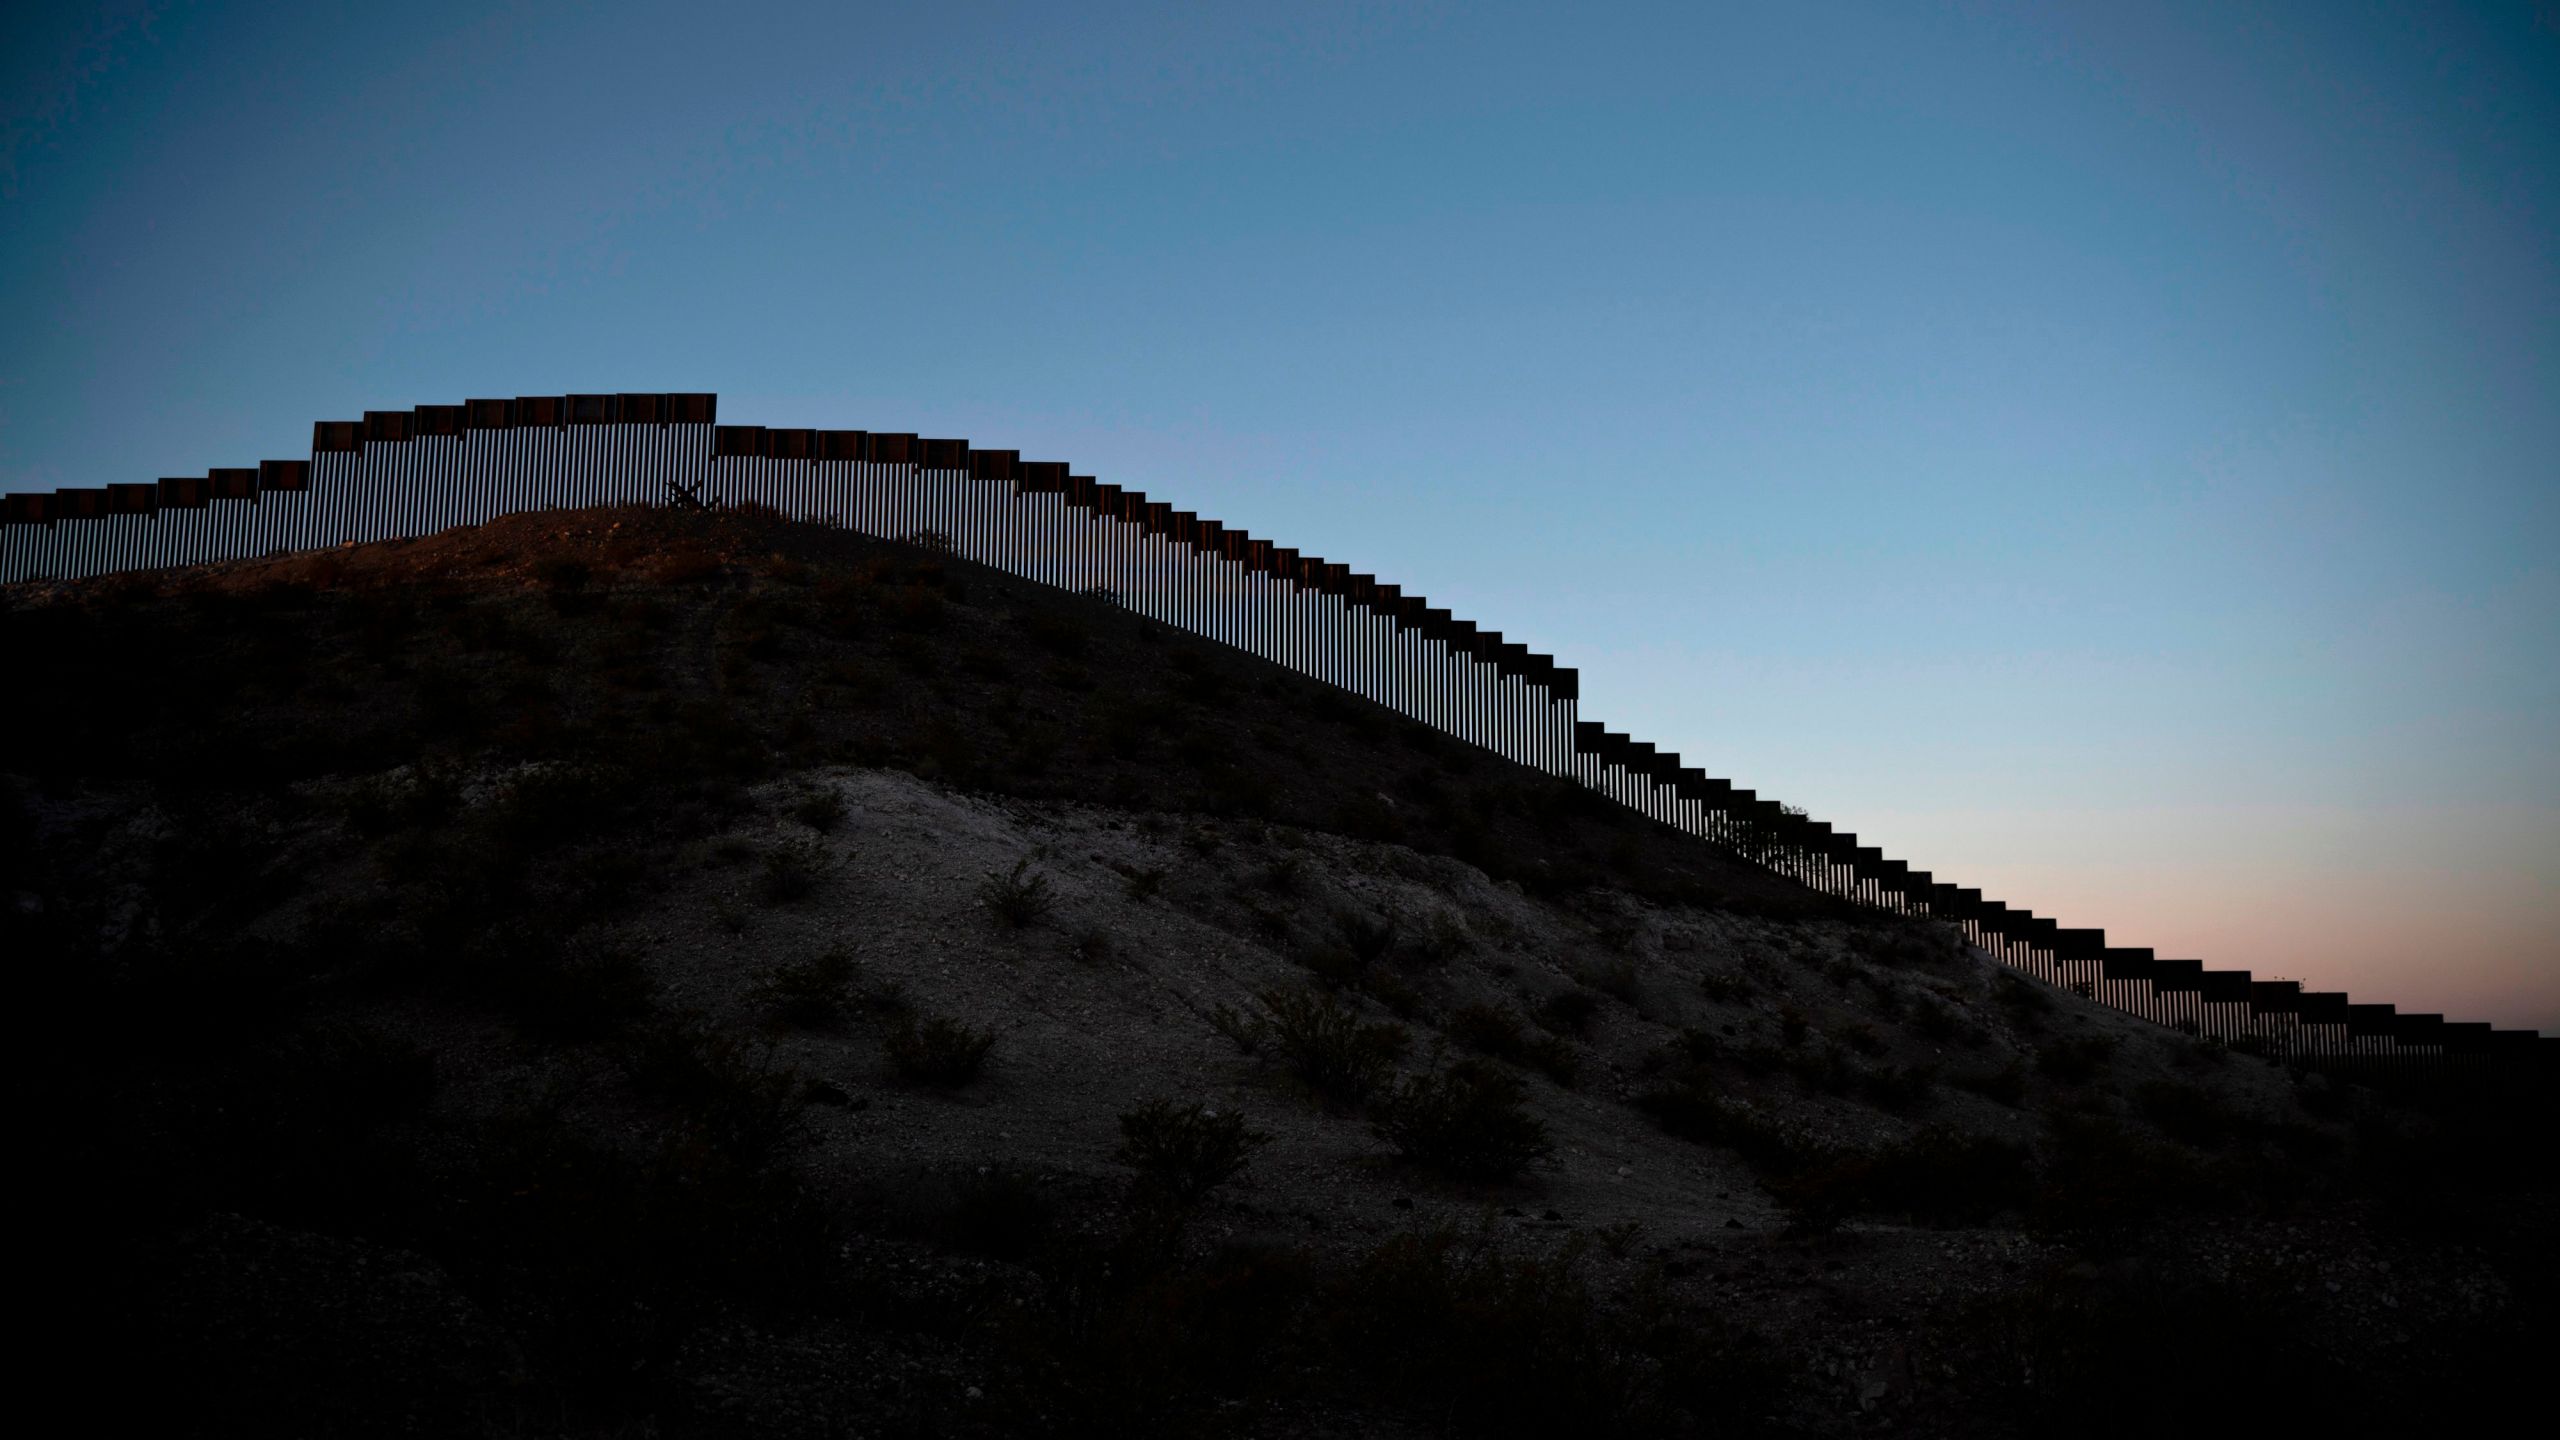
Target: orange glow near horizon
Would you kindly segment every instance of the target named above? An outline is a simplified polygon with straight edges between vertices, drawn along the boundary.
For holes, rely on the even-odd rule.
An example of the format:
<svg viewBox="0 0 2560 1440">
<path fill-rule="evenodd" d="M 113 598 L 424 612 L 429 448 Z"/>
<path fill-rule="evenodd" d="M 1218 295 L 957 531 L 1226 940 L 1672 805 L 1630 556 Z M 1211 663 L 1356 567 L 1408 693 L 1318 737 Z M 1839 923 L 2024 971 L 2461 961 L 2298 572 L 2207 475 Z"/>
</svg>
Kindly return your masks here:
<svg viewBox="0 0 2560 1440">
<path fill-rule="evenodd" d="M 2242 969 L 2413 1011 L 2560 1034 L 2560 847 L 2551 846 L 2552 817 L 2529 807 L 2493 807 L 2422 815 L 2356 816 L 2267 808 L 2200 813 L 2163 810 L 1874 814 L 1860 834 L 1943 878 L 2073 927 L 2103 927 L 2112 945 L 2147 946 L 2163 958 L 2199 959 L 2215 969 Z M 2357 834 L 2395 837 L 2359 850 L 2336 837 Z"/>
</svg>

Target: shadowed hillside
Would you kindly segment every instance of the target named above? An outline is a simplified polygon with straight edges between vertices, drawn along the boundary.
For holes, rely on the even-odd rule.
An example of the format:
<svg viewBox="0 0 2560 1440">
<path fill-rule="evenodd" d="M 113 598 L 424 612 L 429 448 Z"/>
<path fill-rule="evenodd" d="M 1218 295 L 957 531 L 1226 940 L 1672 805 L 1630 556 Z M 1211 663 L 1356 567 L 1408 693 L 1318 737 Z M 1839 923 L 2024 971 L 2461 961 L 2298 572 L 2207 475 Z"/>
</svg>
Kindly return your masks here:
<svg viewBox="0 0 2560 1440">
<path fill-rule="evenodd" d="M 2500 1091 L 2385 1094 L 2230 1053 L 2005 973 L 1941 928 L 1842 906 L 1576 789 L 1210 643 L 942 555 L 759 514 L 638 509 L 528 515 L 416 542 L 7 592 L 0 628 L 35 690 L 6 711 L 7 949 L 31 981 L 39 1193 L 66 1343 L 130 1357 L 148 1381 L 122 1396 L 206 1431 L 608 1434 L 2145 1434 L 2179 1421 L 2430 1425 L 2527 1377 L 2552 1313 L 2544 1110 Z"/>
</svg>

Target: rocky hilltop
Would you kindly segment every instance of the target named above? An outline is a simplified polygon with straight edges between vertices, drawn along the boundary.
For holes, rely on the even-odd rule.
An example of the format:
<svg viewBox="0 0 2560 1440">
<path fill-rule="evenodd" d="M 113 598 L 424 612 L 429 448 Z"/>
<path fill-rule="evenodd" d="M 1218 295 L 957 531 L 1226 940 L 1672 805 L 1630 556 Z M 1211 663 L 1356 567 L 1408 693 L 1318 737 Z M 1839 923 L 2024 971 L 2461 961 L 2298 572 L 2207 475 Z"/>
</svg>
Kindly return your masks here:
<svg viewBox="0 0 2560 1440">
<path fill-rule="evenodd" d="M 522 516 L 425 540 L 0 593 L 0 634 L 25 683 L 0 715 L 8 954 L 28 991 L 39 1292 L 60 1363 L 124 1372 L 89 1405 L 190 1433 L 1013 1435 L 2147 1434 L 2209 1422 L 2429 1429 L 2515 1399 L 2552 1333 L 2550 1113 L 2535 1095 L 2357 1085 L 2231 1053 L 2004 972 L 1945 929 L 1844 907 L 1583 792 L 1226 649 L 936 553 L 741 511 L 610 510 Z"/>
</svg>

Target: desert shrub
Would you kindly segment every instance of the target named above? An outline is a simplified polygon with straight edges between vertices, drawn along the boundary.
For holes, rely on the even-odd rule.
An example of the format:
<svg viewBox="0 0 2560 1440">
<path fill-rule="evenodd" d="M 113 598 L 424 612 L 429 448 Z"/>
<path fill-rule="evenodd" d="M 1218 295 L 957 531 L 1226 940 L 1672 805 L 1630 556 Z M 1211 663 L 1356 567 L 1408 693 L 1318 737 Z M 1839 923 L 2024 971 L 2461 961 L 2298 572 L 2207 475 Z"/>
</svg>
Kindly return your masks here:
<svg viewBox="0 0 2560 1440">
<path fill-rule="evenodd" d="M 414 1147 L 399 1141 L 407 1126 L 424 1113 L 439 1084 L 435 1058 L 405 1040 L 371 1029 L 324 1027 L 289 1031 L 207 1065 L 189 1064 L 184 1084 L 207 1097 L 198 1111 L 210 1131 L 202 1169 L 229 1204 L 249 1206 L 304 1223 L 338 1224 L 405 1204 L 418 1179 Z"/>
<path fill-rule="evenodd" d="M 1882 1053 L 1885 1048 L 1884 1041 L 1873 1025 L 1860 1020 L 1843 1027 L 1840 1032 L 1840 1038 L 1852 1050 L 1871 1057 Z"/>
<path fill-rule="evenodd" d="M 2117 1044 L 2111 1037 L 2090 1035 L 2058 1039 L 2042 1046 L 2037 1050 L 2036 1067 L 2040 1074 L 2062 1083 L 2083 1083 L 2095 1077 L 2112 1057 Z"/>
<path fill-rule="evenodd" d="M 762 1137 L 682 1109 L 668 1116 L 652 1144 L 636 1147 L 599 1144 L 549 1108 L 511 1108 L 480 1124 L 456 1152 L 465 1162 L 429 1223 L 435 1245 L 458 1257 L 496 1308 L 522 1319 L 506 1333 L 528 1375 L 577 1393 L 654 1385 L 697 1326 L 730 1306 L 801 1302 L 831 1252 L 825 1218 L 792 1169 Z"/>
<path fill-rule="evenodd" d="M 1826 1043 L 1818 1049 L 1798 1049 L 1785 1054 L 1785 1068 L 1802 1085 L 1825 1094 L 1837 1095 L 1845 1093 L 1859 1081 L 1861 1071 L 1844 1048 L 1835 1043 Z"/>
<path fill-rule="evenodd" d="M 771 904 L 786 904 L 804 898 L 814 891 L 827 863 L 827 854 L 823 846 L 813 841 L 797 839 L 780 842 L 765 852 L 758 886 L 761 897 Z"/>
<path fill-rule="evenodd" d="M 1403 962 L 1411 966 L 1439 966 L 1475 948 L 1476 938 L 1464 918 L 1446 910 L 1433 910 L 1424 922 L 1419 934 L 1410 937 L 1398 952 Z"/>
<path fill-rule="evenodd" d="M 842 793 L 830 785 L 815 788 L 795 800 L 789 810 L 795 820 L 813 830 L 822 833 L 832 831 L 841 821 L 846 809 Z"/>
<path fill-rule="evenodd" d="M 1933 1066 L 1922 1063 L 1902 1066 L 1884 1065 L 1867 1069 L 1858 1078 L 1859 1091 L 1870 1101 L 1881 1108 L 1897 1113 L 1907 1112 L 1925 1105 L 1934 1095 L 1939 1071 Z"/>
<path fill-rule="evenodd" d="M 2142 1116 L 2172 1138 L 2204 1149 L 2213 1149 L 2249 1129 L 2246 1119 L 2232 1111 L 2221 1099 L 2201 1087 L 2170 1081 L 2149 1081 L 2138 1087 L 2135 1098 Z"/>
<path fill-rule="evenodd" d="M 1021 929 L 1039 923 L 1050 913 L 1054 902 L 1049 879 L 1043 874 L 1028 873 L 1030 861 L 1027 857 L 1018 861 L 1010 873 L 1002 876 L 989 876 L 977 890 L 978 900 L 1006 928 Z"/>
<path fill-rule="evenodd" d="M 1259 1017 L 1243 1013 L 1223 1002 L 1212 1007 L 1208 1019 L 1213 1028 L 1234 1043 L 1240 1052 L 1249 1055 L 1258 1053 L 1261 1043 L 1262 1023 Z"/>
<path fill-rule="evenodd" d="M 2042 985 L 2011 973 L 2002 973 L 1994 983 L 1993 998 L 2017 1020 L 2024 1021 L 2046 1014 L 2052 1010 L 2052 1000 Z"/>
<path fill-rule="evenodd" d="M 492 967 L 510 1018 L 527 1033 L 558 1040 L 588 1040 L 612 1035 L 651 1011 L 656 983 L 636 956 L 612 946 L 573 946 L 538 942 L 512 949 L 515 963 Z"/>
<path fill-rule="evenodd" d="M 1731 1003 L 1749 999 L 1756 989 L 1746 976 L 1711 970 L 1700 977 L 1700 989 L 1708 999 L 1722 1003 Z"/>
<path fill-rule="evenodd" d="M 975 1030 L 953 1017 L 933 1016 L 918 1020 L 912 1016 L 903 1018 L 885 1039 L 885 1052 L 894 1072 L 903 1080 L 943 1088 L 960 1088 L 977 1079 L 996 1040 L 992 1032 Z"/>
<path fill-rule="evenodd" d="M 1408 1158 L 1460 1179 L 1483 1181 L 1505 1180 L 1551 1150 L 1543 1124 L 1525 1110 L 1522 1083 L 1509 1071 L 1474 1060 L 1461 1060 L 1444 1068 L 1404 1079 L 1378 1100 L 1376 1132 Z"/>
<path fill-rule="evenodd" d="M 1781 1043 L 1791 1050 L 1801 1046 L 1810 1029 L 1810 1020 L 1802 1010 L 1791 1005 L 1781 1008 L 1779 1015 Z"/>
<path fill-rule="evenodd" d="M 935 1237 L 951 1248 L 1016 1263 L 1029 1259 L 1048 1245 L 1058 1228 L 1059 1208 L 1054 1198 L 1029 1175 L 1000 1167 L 981 1167 L 945 1187 L 926 1186 L 928 1203 L 939 1202 L 940 1212 L 932 1218 Z"/>
<path fill-rule="evenodd" d="M 1368 1023 L 1329 996 L 1310 990 L 1271 990 L 1259 996 L 1264 1013 L 1251 1024 L 1255 1047 L 1275 1057 L 1328 1108 L 1346 1108 L 1365 1100 L 1383 1084 L 1409 1043 L 1409 1034 L 1401 1025 Z"/>
<path fill-rule="evenodd" d="M 1583 985 L 1633 1007 L 1641 1008 L 1643 995 L 1642 979 L 1637 960 L 1633 956 L 1620 955 L 1585 963 L 1577 970 L 1576 979 Z"/>
<path fill-rule="evenodd" d="M 592 579 L 592 568 L 584 562 L 569 557 L 553 557 L 538 562 L 534 568 L 536 579 L 548 589 L 557 592 L 572 592 L 583 590 Z"/>
<path fill-rule="evenodd" d="M 1862 953 L 1873 963 L 1899 969 L 1942 963 L 1954 958 L 1959 951 L 1959 943 L 1949 931 L 1912 925 L 1892 926 L 1872 933 L 1861 947 Z"/>
<path fill-rule="evenodd" d="M 602 765 L 547 764 L 519 772 L 505 784 L 488 825 L 491 841 L 536 845 L 569 840 L 605 827 L 631 807 L 637 782 L 628 772 Z"/>
<path fill-rule="evenodd" d="M 1238 1172 L 1271 1137 L 1247 1128 L 1243 1114 L 1231 1111 L 1221 1114 L 1196 1103 L 1181 1106 L 1160 1097 L 1118 1117 L 1123 1142 L 1115 1158 L 1138 1171 L 1142 1189 L 1180 1204 L 1194 1203 Z"/>
<path fill-rule="evenodd" d="M 2339 1120 L 2345 1118 L 2353 1107 L 2353 1095 L 2346 1086 L 2317 1071 L 2303 1069 L 2296 1072 L 2294 1096 L 2297 1102 L 2307 1113 L 2324 1120 Z"/>
<path fill-rule="evenodd" d="M 1802 1226 L 1825 1230 L 1850 1215 L 1864 1213 L 1901 1214 L 1932 1225 L 1979 1225 L 2002 1211 L 2025 1207 L 2031 1194 L 2030 1151 L 2012 1142 L 1931 1128 L 1895 1146 L 1873 1152 L 1835 1152 L 1812 1159 L 1764 1182 Z"/>
<path fill-rule="evenodd" d="M 1375 915 L 1357 911 L 1346 911 L 1336 915 L 1333 928 L 1336 940 L 1363 967 L 1373 966 L 1386 957 L 1395 946 L 1398 935 L 1398 923 L 1392 915 Z"/>
<path fill-rule="evenodd" d="M 844 1020 L 850 988 L 860 976 L 860 966 L 851 953 L 838 945 L 813 956 L 779 964 L 760 977 L 751 990 L 751 997 L 788 1023 L 811 1028 L 826 1028 Z"/>
<path fill-rule="evenodd" d="M 1071 953 L 1078 962 L 1090 966 L 1097 966 L 1109 963 L 1116 952 L 1111 932 L 1099 926 L 1088 926 L 1078 932 L 1072 942 Z"/>
<path fill-rule="evenodd" d="M 1452 1015 L 1446 1030 L 1452 1039 L 1467 1048 L 1514 1064 L 1535 1067 L 1561 1085 L 1570 1085 L 1578 1072 L 1578 1058 L 1570 1046 L 1551 1035 L 1533 1032 L 1517 1012 L 1506 1006 L 1476 1004 L 1461 1008 Z"/>
<path fill-rule="evenodd" d="M 1158 892 L 1168 873 L 1164 868 L 1141 868 L 1132 866 L 1123 869 L 1124 895 L 1129 900 L 1142 903 L 1154 897 Z"/>
<path fill-rule="evenodd" d="M 2004 1433 L 2085 1435 L 2100 1440 L 2173 1434 L 2202 1412 L 2243 1434 L 2285 1429 L 2369 1434 L 2486 1432 L 2503 1426 L 2536 1368 L 2524 1355 L 2535 1341 L 2473 1333 L 2459 1343 L 2470 1382 L 2411 1387 L 2403 1365 L 2358 1367 L 2354 1348 L 2319 1343 L 2317 1274 L 2306 1260 L 2246 1254 L 2217 1275 L 2186 1267 L 2061 1268 L 1965 1306 L 1950 1332 L 1961 1346 L 1956 1364 L 1997 1381 L 1982 1396 L 1983 1421 Z M 2161 1373 L 2180 1377 L 2174 1388 L 2123 1385 L 2120 1357 L 2138 1351 Z M 2290 1377 L 2281 1387 L 2267 1383 L 2273 1373 Z"/>
<path fill-rule="evenodd" d="M 2014 1060 L 2004 1067 L 1960 1072 L 1949 1078 L 1949 1083 L 2007 1106 L 2016 1107 L 2024 1098 L 2027 1082 L 2024 1065 Z"/>
<path fill-rule="evenodd" d="M 354 782 L 339 801 L 349 824 L 363 835 L 376 836 L 438 823 L 451 814 L 459 803 L 460 788 L 453 778 L 442 771 L 415 766 Z"/>
<path fill-rule="evenodd" d="M 1583 1034 L 1599 1009 L 1599 999 L 1589 991 L 1573 989 L 1550 995 L 1540 1003 L 1534 1017 L 1539 1025 L 1553 1032 Z"/>
<path fill-rule="evenodd" d="M 731 1162 L 751 1168 L 771 1166 L 805 1140 L 806 1087 L 797 1071 L 773 1064 L 770 1048 L 752 1044 L 732 1033 L 706 1028 L 695 1015 L 669 1017 L 641 1032 L 624 1060 L 633 1087 L 642 1097 L 674 1113 L 683 1128 Z"/>
<path fill-rule="evenodd" d="M 1423 1005 L 1423 996 L 1392 973 L 1373 970 L 1361 978 L 1360 985 L 1362 990 L 1383 1005 L 1400 1020 L 1410 1020 L 1420 1013 Z"/>
<path fill-rule="evenodd" d="M 1257 875 L 1257 883 L 1265 890 L 1275 895 L 1287 896 L 1296 895 L 1303 889 L 1305 881 L 1303 861 L 1297 855 L 1284 855 L 1265 866 Z"/>
<path fill-rule="evenodd" d="M 1918 997 L 1910 1007 L 1910 1025 L 1912 1030 L 1923 1038 L 1937 1042 L 1958 1041 L 1969 1046 L 1979 1046 L 1986 1038 L 1978 1028 L 1962 1020 L 1937 998 L 1925 994 Z"/>
<path fill-rule="evenodd" d="M 1450 1038 L 1466 1048 L 1501 1058 L 1515 1059 L 1521 1054 L 1526 1039 L 1520 1019 L 1508 1006 L 1480 1004 L 1467 1005 L 1453 1012 L 1445 1028 Z"/>
<path fill-rule="evenodd" d="M 1693 1069 L 1674 1079 L 1651 1088 L 1639 1095 L 1636 1105 L 1667 1133 L 1699 1143 L 1714 1144 L 1733 1149 L 1762 1173 L 1783 1172 L 1802 1162 L 1808 1152 L 1804 1142 L 1780 1124 L 1746 1106 L 1726 1100 L 1704 1069 Z"/>
<path fill-rule="evenodd" d="M 1755 1433 L 1762 1417 L 1780 1404 L 1783 1371 L 1762 1340 L 1706 1315 L 1670 1319 L 1652 1304 L 1606 1304 L 1584 1276 L 1578 1243 L 1553 1256 L 1507 1254 L 1491 1231 L 1442 1228 L 1396 1235 L 1370 1251 L 1324 1290 L 1318 1321 L 1344 1372 L 1381 1397 L 1415 1406 L 1453 1435 L 1510 1437 Z"/>
<path fill-rule="evenodd" d="M 2052 1118 L 2043 1179 L 2029 1217 L 2034 1228 L 2067 1236 L 2084 1247 L 2103 1248 L 2143 1233 L 2163 1212 L 2218 1208 L 2229 1198 L 2220 1178 L 2197 1161 L 2192 1152 L 2143 1137 L 2104 1117 L 2063 1113 Z"/>
</svg>

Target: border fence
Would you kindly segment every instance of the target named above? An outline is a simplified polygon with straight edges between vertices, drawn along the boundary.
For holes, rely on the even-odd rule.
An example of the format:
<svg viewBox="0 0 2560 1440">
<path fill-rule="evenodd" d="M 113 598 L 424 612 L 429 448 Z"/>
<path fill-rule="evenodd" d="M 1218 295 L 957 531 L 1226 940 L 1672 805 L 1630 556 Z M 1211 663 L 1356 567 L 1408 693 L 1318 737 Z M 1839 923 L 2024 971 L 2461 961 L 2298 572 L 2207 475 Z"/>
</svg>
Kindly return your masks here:
<svg viewBox="0 0 2560 1440">
<path fill-rule="evenodd" d="M 2142 1018 L 2251 1052 L 2355 1075 L 2428 1077 L 2560 1075 L 2560 1038 L 2419 1014 L 2111 943 L 2101 929 L 2072 929 L 1947 882 L 1653 746 L 1579 718 L 1577 672 L 1387 582 L 1019 452 L 901 433 L 718 425 L 712 394 L 618 394 L 471 400 L 316 424 L 310 457 L 141 483 L 7 495 L 0 533 L 0 583 L 78 579 L 425 535 L 522 511 L 614 505 L 762 505 L 788 518 L 923 544 L 1075 594 L 1107 593 L 1121 606 L 1323 681 L 1519 764 L 1582 784 L 1664 825 L 1715 844 L 1819 892 L 1881 911 L 1948 922 L 2004 966 Z"/>
</svg>

